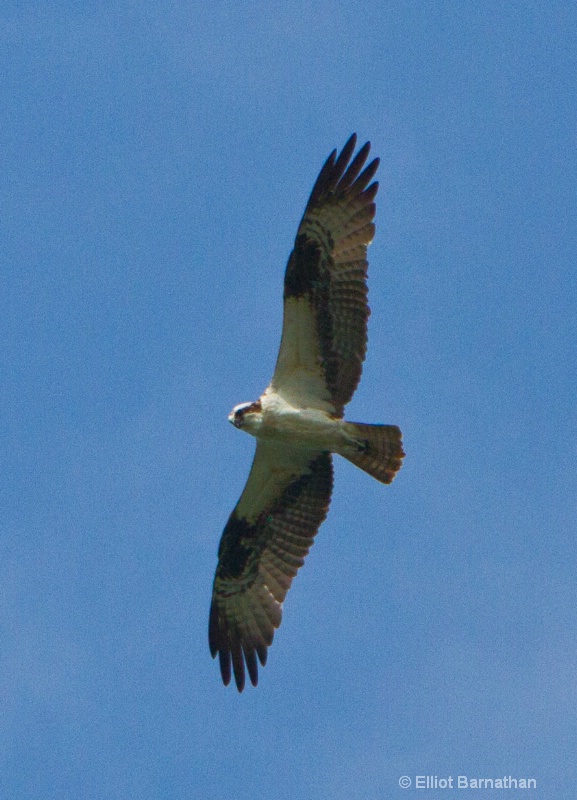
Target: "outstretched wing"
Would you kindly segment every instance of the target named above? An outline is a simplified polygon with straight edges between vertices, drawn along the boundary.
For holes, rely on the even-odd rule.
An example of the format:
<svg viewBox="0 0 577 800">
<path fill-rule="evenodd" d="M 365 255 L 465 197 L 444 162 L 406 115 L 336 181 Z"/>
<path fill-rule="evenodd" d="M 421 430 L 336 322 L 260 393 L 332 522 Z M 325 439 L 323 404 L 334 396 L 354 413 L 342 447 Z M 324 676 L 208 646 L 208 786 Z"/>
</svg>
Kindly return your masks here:
<svg viewBox="0 0 577 800">
<path fill-rule="evenodd" d="M 262 667 L 266 663 L 267 649 L 273 641 L 274 631 L 281 624 L 282 604 L 293 579 L 312 545 L 314 536 L 327 513 L 332 490 L 332 458 L 330 453 L 295 451 L 271 443 L 259 441 L 246 487 L 224 530 L 219 548 L 219 559 L 214 582 L 209 625 L 209 644 L 213 659 L 218 652 L 223 683 L 227 686 L 231 678 L 231 664 L 238 690 L 243 691 L 245 680 L 245 662 L 251 682 L 256 686 L 258 678 L 257 655 Z"/>
<path fill-rule="evenodd" d="M 280 351 L 270 389 L 278 393 L 294 406 L 319 408 L 342 417 L 344 406 L 351 398 L 359 382 L 367 344 L 367 322 L 370 311 L 367 302 L 367 247 L 374 237 L 375 198 L 379 183 L 371 183 L 380 161 L 376 158 L 365 167 L 371 144 L 365 144 L 349 164 L 356 145 L 356 134 L 352 134 L 338 158 L 334 150 L 325 163 L 316 181 L 297 232 L 294 248 L 290 256 L 285 274 L 283 331 Z"/>
</svg>

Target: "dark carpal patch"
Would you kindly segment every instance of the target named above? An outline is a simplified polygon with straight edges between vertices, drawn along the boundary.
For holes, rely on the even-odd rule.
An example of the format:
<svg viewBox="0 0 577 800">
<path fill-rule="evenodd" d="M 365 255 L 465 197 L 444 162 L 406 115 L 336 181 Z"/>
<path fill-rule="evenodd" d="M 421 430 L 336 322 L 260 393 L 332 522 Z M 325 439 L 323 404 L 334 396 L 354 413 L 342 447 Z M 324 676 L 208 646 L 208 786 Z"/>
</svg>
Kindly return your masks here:
<svg viewBox="0 0 577 800">
<path fill-rule="evenodd" d="M 237 578 L 244 573 L 249 557 L 254 553 L 254 538 L 257 532 L 257 528 L 249 523 L 246 519 L 237 516 L 233 512 L 224 530 L 219 549 L 219 555 L 218 578 Z"/>
<path fill-rule="evenodd" d="M 306 234 L 300 234 L 295 241 L 295 246 L 290 256 L 285 275 L 284 292 L 284 298 L 294 297 L 298 298 L 314 291 L 318 285 L 320 277 L 321 250 L 318 242 L 310 239 Z"/>
<path fill-rule="evenodd" d="M 332 472 L 329 453 L 322 453 L 309 464 L 310 472 L 305 473 L 294 480 L 284 489 L 274 506 L 264 512 L 255 524 L 251 524 L 245 519 L 233 513 L 224 530 L 219 549 L 218 578 L 223 579 L 235 579 L 247 574 L 247 567 L 251 559 L 256 565 L 263 548 L 267 546 L 271 533 L 269 527 L 271 521 L 283 519 L 287 515 L 291 515 L 291 509 L 295 507 L 304 493 L 310 492 L 323 494 L 330 493 L 332 485 Z"/>
</svg>

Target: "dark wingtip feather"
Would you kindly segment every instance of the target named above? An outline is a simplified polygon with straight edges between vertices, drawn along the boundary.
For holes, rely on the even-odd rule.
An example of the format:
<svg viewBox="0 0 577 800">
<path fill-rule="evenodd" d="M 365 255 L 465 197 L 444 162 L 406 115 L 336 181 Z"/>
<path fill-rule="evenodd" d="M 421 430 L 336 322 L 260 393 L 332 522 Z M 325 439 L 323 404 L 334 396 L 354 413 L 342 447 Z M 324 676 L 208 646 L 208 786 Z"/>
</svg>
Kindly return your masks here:
<svg viewBox="0 0 577 800">
<path fill-rule="evenodd" d="M 249 652 L 245 651 L 245 659 L 250 679 L 252 685 L 256 687 L 258 683 L 258 669 L 255 651 L 251 649 Z"/>
<path fill-rule="evenodd" d="M 373 159 L 359 176 L 356 181 L 353 187 L 354 191 L 360 194 L 369 184 L 376 173 L 380 163 L 380 159 L 378 158 Z"/>
<path fill-rule="evenodd" d="M 337 149 L 334 149 L 327 158 L 320 171 L 311 193 L 307 204 L 307 208 L 315 204 L 326 190 L 327 183 L 333 171 L 337 153 Z"/>
<path fill-rule="evenodd" d="M 353 133 L 345 144 L 335 163 L 331 172 L 327 177 L 324 188 L 324 192 L 332 192 L 340 181 L 346 169 L 356 145 L 357 138 L 356 133 Z"/>
<path fill-rule="evenodd" d="M 379 186 L 379 182 L 375 181 L 362 192 L 359 196 L 362 197 L 365 202 L 369 204 L 373 202 L 378 192 Z"/>
<path fill-rule="evenodd" d="M 357 135 L 353 132 L 338 155 L 336 149 L 332 151 L 320 171 L 306 206 L 305 214 L 325 196 L 337 191 L 342 192 L 350 191 L 354 194 L 360 194 L 368 184 L 374 175 L 379 165 L 379 158 L 374 159 L 361 174 L 361 171 L 370 152 L 371 144 L 369 140 L 365 143 L 350 163 L 349 163 L 357 143 Z"/>
<path fill-rule="evenodd" d="M 346 171 L 339 182 L 339 189 L 343 191 L 353 184 L 355 180 L 358 176 L 368 156 L 371 147 L 370 142 L 366 142 L 364 146 L 360 149 L 346 170 Z"/>
<path fill-rule="evenodd" d="M 258 656 L 260 662 L 263 667 L 266 665 L 267 660 L 268 650 L 266 646 L 262 645 L 257 645 L 256 648 Z"/>
<path fill-rule="evenodd" d="M 214 600 L 211 604 L 209 619 L 209 646 L 212 658 L 215 658 L 219 648 L 219 634 L 218 611 Z"/>
<path fill-rule="evenodd" d="M 227 686 L 229 685 L 231 678 L 231 664 L 230 651 L 221 649 L 219 652 L 219 661 L 221 674 L 224 685 Z"/>
<path fill-rule="evenodd" d="M 236 686 L 239 692 L 243 691 L 245 684 L 245 671 L 243 653 L 239 639 L 231 642 L 231 651 L 232 665 Z"/>
<path fill-rule="evenodd" d="M 346 167 L 349 162 L 356 145 L 357 139 L 356 133 L 353 133 L 346 142 L 335 164 L 335 172 L 343 173 Z"/>
<path fill-rule="evenodd" d="M 345 144 L 343 148 L 343 150 L 350 148 L 352 153 L 352 151 L 356 145 L 357 139 L 357 133 L 353 132 Z"/>
</svg>

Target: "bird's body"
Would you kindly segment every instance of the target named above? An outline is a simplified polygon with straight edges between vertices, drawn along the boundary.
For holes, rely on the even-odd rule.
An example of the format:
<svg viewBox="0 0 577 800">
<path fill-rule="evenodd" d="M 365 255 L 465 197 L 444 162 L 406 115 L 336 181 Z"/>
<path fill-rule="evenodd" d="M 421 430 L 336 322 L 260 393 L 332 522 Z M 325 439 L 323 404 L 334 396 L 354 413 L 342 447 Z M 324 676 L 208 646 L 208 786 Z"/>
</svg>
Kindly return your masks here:
<svg viewBox="0 0 577 800">
<path fill-rule="evenodd" d="M 208 629 L 211 655 L 219 654 L 223 683 L 229 684 L 232 669 L 239 692 L 245 687 L 245 665 L 254 686 L 258 680 L 257 658 L 263 666 L 276 628 L 280 625 L 284 598 L 328 511 L 333 483 L 332 453 L 339 454 L 384 483 L 391 483 L 404 456 L 399 428 L 393 425 L 374 425 L 344 421 L 343 412 L 358 383 L 366 350 L 368 309 L 366 279 L 366 249 L 374 234 L 375 195 L 379 184 L 371 182 L 378 165 L 377 158 L 363 169 L 371 145 L 366 144 L 349 164 L 357 140 L 353 134 L 337 158 L 334 150 L 319 174 L 303 216 L 285 274 L 283 334 L 272 382 L 258 400 L 236 406 L 228 418 L 235 426 L 257 437 L 257 448 L 247 484 L 222 534 Z"/>
<path fill-rule="evenodd" d="M 268 389 L 256 403 L 247 404 L 250 408 L 259 405 L 261 409 L 242 414 L 242 421 L 234 422 L 234 412 L 239 410 L 237 405 L 231 415 L 233 424 L 263 441 L 272 441 L 296 449 L 315 452 L 324 450 L 339 453 L 344 449 L 350 450 L 355 448 L 355 440 L 346 427 L 348 423 L 321 409 L 296 407 L 285 400 L 281 394 Z M 239 407 L 244 408 L 245 403 Z"/>
</svg>

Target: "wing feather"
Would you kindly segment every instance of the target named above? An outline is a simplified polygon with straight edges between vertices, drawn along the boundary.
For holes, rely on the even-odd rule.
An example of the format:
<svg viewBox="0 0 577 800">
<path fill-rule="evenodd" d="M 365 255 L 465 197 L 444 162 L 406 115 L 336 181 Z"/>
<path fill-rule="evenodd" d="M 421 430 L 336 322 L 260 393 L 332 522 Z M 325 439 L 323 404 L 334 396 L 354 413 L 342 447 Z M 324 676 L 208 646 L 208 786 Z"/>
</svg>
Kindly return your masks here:
<svg viewBox="0 0 577 800">
<path fill-rule="evenodd" d="M 302 565 L 320 525 L 327 515 L 332 489 L 332 458 L 330 454 L 291 450 L 259 441 L 247 485 L 225 528 L 219 548 L 219 560 L 214 583 L 209 625 L 209 644 L 213 658 L 218 654 L 223 682 L 228 685 L 233 674 L 238 691 L 243 691 L 245 683 L 245 666 L 253 686 L 258 682 L 257 656 L 262 666 L 266 663 L 267 649 L 273 641 L 274 631 L 281 623 L 283 602 L 294 577 Z M 269 478 L 266 488 L 261 485 L 266 475 L 274 477 L 274 492 Z M 265 503 L 255 503 L 255 496 Z"/>
<path fill-rule="evenodd" d="M 374 236 L 375 199 L 379 185 L 373 181 L 380 160 L 374 159 L 365 167 L 371 144 L 366 143 L 351 161 L 356 144 L 356 135 L 352 134 L 338 157 L 336 150 L 331 153 L 320 172 L 312 191 L 299 227 L 285 275 L 283 332 L 277 364 L 270 388 L 295 406 L 318 408 L 342 416 L 344 406 L 351 398 L 359 381 L 366 352 L 369 309 L 367 301 L 367 248 Z"/>
</svg>

